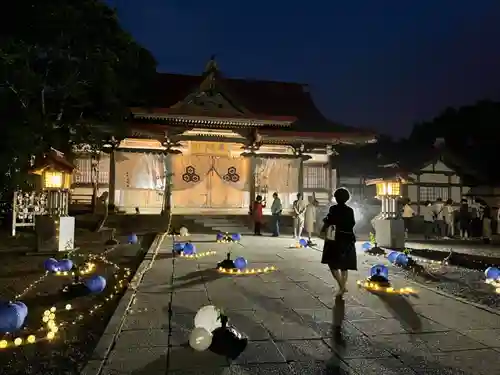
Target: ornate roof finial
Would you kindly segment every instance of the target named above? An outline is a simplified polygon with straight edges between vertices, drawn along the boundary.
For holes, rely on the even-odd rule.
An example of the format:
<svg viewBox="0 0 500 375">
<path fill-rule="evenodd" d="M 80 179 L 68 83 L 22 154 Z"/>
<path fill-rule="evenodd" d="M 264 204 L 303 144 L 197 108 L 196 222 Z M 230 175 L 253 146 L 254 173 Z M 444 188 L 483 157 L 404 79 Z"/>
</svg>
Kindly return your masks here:
<svg viewBox="0 0 500 375">
<path fill-rule="evenodd" d="M 205 69 L 204 74 L 207 75 L 214 74 L 218 72 L 218 66 L 216 60 L 215 61 L 216 56 L 217 55 L 213 54 L 207 64 Z"/>
<path fill-rule="evenodd" d="M 219 73 L 217 64 L 215 60 L 215 54 L 213 54 L 207 64 L 203 75 L 204 79 L 203 83 L 201 85 L 202 90 L 203 90 L 210 93 L 215 89 L 215 81 Z"/>
</svg>

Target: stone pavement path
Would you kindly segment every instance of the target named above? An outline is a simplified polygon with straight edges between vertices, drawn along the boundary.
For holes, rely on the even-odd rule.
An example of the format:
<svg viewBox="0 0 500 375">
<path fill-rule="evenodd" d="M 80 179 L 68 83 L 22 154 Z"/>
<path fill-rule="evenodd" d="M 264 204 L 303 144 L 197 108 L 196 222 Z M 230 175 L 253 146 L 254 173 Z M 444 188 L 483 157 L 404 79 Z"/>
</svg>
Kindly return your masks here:
<svg viewBox="0 0 500 375">
<path fill-rule="evenodd" d="M 194 235 L 192 239 L 199 251 L 216 250 L 218 255 L 192 260 L 177 258 L 174 262 L 170 256 L 171 243 L 167 239 L 160 254 L 142 280 L 133 304 L 124 315 L 121 329 L 108 356 L 103 348 L 111 343 L 111 337 L 104 337 L 83 374 L 87 375 L 108 374 L 166 374 L 233 375 L 256 374 L 348 374 L 360 375 L 381 374 L 452 374 L 483 375 L 500 374 L 500 316 L 479 309 L 414 285 L 409 285 L 394 272 L 393 283 L 396 287 L 410 286 L 418 290 L 418 297 L 385 296 L 378 297 L 356 287 L 355 281 L 365 277 L 375 258 L 359 254 L 359 272 L 352 273 L 344 306 L 334 303 L 331 274 L 319 261 L 321 253 L 310 249 L 288 249 L 291 240 L 262 237 L 244 237 L 241 245 L 214 244 L 212 236 Z M 231 363 L 225 359 L 210 352 L 196 353 L 186 345 L 196 311 L 202 306 L 212 304 L 222 307 L 234 326 L 249 336 L 249 345 L 239 358 Z M 257 276 L 223 276 L 213 271 L 215 264 L 223 258 L 229 248 L 235 256 L 244 255 L 253 269 L 275 264 L 279 271 Z M 343 340 L 332 338 L 332 319 L 341 320 L 344 311 Z"/>
</svg>

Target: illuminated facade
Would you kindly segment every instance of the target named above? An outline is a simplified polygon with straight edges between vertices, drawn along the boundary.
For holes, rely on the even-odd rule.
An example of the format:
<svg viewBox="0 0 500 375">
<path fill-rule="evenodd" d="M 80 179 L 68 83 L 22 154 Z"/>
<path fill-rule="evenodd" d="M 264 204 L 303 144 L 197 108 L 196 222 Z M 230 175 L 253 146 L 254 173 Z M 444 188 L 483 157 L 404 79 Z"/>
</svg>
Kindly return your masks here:
<svg viewBox="0 0 500 375">
<path fill-rule="evenodd" d="M 356 144 L 374 141 L 374 135 L 335 124 L 325 118 L 315 107 L 306 86 L 302 84 L 222 78 L 215 61 L 211 60 L 202 76 L 160 74 L 152 92 L 154 99 L 146 106 L 131 108 L 131 134 L 102 153 L 97 165 L 84 153 L 76 161 L 77 168 L 73 180 L 73 201 L 82 200 L 92 192 L 90 185 L 93 172 L 100 192 L 109 191 L 109 203 L 126 212 L 157 213 L 166 207 L 176 213 L 247 213 L 256 195 L 261 195 L 271 201 L 273 192 L 279 192 L 286 214 L 298 192 L 314 196 L 319 201 L 328 201 L 336 184 L 329 161 L 335 144 Z"/>
</svg>

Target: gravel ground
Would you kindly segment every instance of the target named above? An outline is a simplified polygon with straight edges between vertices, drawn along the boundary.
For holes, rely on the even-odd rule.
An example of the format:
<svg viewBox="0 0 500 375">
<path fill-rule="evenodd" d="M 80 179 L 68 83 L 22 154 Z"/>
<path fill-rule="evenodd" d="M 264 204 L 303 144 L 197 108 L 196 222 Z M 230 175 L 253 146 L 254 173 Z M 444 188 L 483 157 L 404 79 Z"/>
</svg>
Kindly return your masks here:
<svg viewBox="0 0 500 375">
<path fill-rule="evenodd" d="M 449 264 L 442 264 L 442 261 L 450 254 L 442 251 L 430 250 L 412 250 L 412 256 L 418 263 L 424 267 L 424 272 L 418 273 L 398 268 L 397 273 L 402 275 L 406 278 L 472 302 L 480 304 L 500 311 L 500 294 L 497 294 L 494 287 L 485 283 L 485 278 L 484 271 L 489 265 L 500 265 L 500 259 L 475 255 L 459 254 L 453 254 L 449 260 Z"/>
<path fill-rule="evenodd" d="M 43 323 L 41 319 L 45 311 L 53 306 L 57 307 L 55 321 L 60 327 L 54 340 L 42 340 L 16 348 L 11 346 L 5 349 L 0 349 L 0 367 L 4 375 L 31 374 L 78 374 L 89 358 L 113 313 L 126 286 L 126 280 L 115 297 L 107 299 L 110 291 L 119 286 L 118 279 L 130 280 L 154 238 L 154 234 L 142 236 L 138 245 L 118 245 L 106 255 L 107 262 L 100 260 L 92 261 L 96 267 L 91 274 L 98 274 L 106 277 L 107 283 L 106 290 L 101 294 L 93 296 L 85 296 L 64 300 L 58 293 L 63 286 L 71 281 L 70 277 L 51 275 L 44 277 L 43 263 L 46 257 L 11 254 L 2 254 L 2 261 L 0 265 L 0 298 L 8 300 L 13 298 L 36 280 L 42 280 L 19 299 L 28 306 L 29 312 L 25 329 L 13 336 L 0 337 L 0 341 L 5 339 L 11 342 L 17 337 L 23 338 L 24 342 L 31 333 L 38 337 L 46 337 L 46 331 L 39 330 Z M 73 258 L 74 262 L 81 265 L 89 253 L 102 254 L 105 250 L 99 235 L 88 233 L 84 238 L 76 239 L 80 255 Z M 71 310 L 65 310 L 66 304 L 71 304 Z M 99 308 L 95 309 L 95 305 L 103 305 Z"/>
</svg>

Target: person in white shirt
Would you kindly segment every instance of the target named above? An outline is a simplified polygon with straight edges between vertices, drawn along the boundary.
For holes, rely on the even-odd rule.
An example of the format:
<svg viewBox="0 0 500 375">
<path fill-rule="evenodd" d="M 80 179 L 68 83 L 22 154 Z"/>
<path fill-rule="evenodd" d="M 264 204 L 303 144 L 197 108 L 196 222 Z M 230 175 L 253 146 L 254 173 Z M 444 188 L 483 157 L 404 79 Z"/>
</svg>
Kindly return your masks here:
<svg viewBox="0 0 500 375">
<path fill-rule="evenodd" d="M 452 199 L 448 199 L 445 205 L 443 210 L 444 212 L 444 218 L 446 227 L 446 231 L 445 238 L 450 238 L 454 237 L 455 233 L 455 210 L 453 206 L 453 201 Z"/>
<path fill-rule="evenodd" d="M 424 238 L 427 239 L 431 239 L 434 233 L 434 215 L 432 206 L 430 201 L 427 201 L 421 211 L 423 216 L 424 222 Z"/>
<path fill-rule="evenodd" d="M 411 220 L 412 218 L 415 214 L 415 212 L 411 206 L 411 201 L 408 200 L 406 204 L 403 207 L 402 217 L 403 219 L 405 231 L 405 236 L 407 239 L 409 230 L 411 224 Z"/>
<path fill-rule="evenodd" d="M 433 206 L 433 211 L 435 218 L 435 225 L 436 233 L 438 238 L 442 238 L 445 236 L 444 205 L 442 198 L 437 198 L 437 199 Z"/>
<path fill-rule="evenodd" d="M 300 238 L 304 227 L 305 218 L 306 204 L 303 199 L 301 193 L 297 193 L 297 199 L 293 203 L 293 208 L 294 230 L 294 238 Z"/>
</svg>

